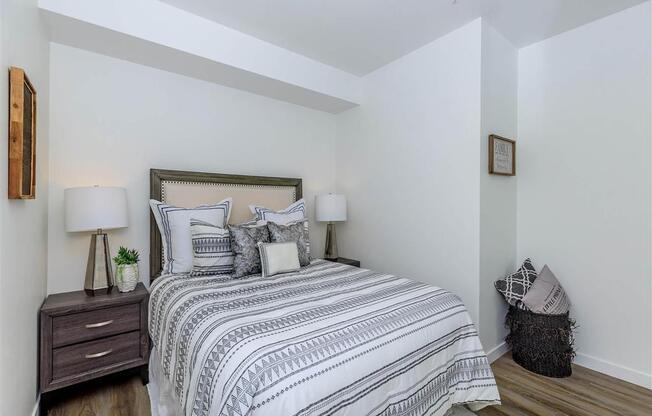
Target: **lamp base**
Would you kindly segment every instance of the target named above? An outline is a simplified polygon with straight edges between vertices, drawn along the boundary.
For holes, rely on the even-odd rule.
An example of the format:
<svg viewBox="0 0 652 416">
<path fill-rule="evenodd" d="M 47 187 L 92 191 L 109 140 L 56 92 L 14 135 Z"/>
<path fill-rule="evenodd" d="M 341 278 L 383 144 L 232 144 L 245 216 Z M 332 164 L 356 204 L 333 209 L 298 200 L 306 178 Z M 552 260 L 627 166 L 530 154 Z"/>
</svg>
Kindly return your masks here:
<svg viewBox="0 0 652 416">
<path fill-rule="evenodd" d="M 326 241 L 325 248 L 324 258 L 328 260 L 338 259 L 338 250 L 336 238 L 335 225 L 331 221 L 327 225 Z"/>
<path fill-rule="evenodd" d="M 93 297 L 97 294 L 110 293 L 114 285 L 114 281 L 109 247 L 108 236 L 99 229 L 98 232 L 91 235 L 89 251 L 84 287 L 86 294 Z"/>
</svg>

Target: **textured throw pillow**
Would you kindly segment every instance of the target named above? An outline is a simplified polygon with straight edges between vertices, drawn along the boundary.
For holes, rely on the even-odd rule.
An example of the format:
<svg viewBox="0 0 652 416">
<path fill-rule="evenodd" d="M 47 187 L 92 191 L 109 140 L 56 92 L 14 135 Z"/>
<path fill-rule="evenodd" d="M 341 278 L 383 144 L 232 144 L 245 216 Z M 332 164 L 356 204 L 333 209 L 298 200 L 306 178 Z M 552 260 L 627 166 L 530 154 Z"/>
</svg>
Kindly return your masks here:
<svg viewBox="0 0 652 416">
<path fill-rule="evenodd" d="M 260 256 L 257 244 L 260 242 L 266 243 L 270 242 L 268 227 L 265 225 L 256 226 L 244 225 L 231 225 L 229 228 L 231 239 L 231 244 L 234 255 L 234 278 L 240 278 L 252 274 L 261 273 L 261 268 Z"/>
<path fill-rule="evenodd" d="M 224 228 L 216 226 L 207 222 L 195 219 L 190 219 L 190 225 L 193 253 L 193 266 L 191 272 L 191 276 L 228 274 L 233 272 L 233 265 L 234 255 L 231 246 L 230 232 Z"/>
<path fill-rule="evenodd" d="M 519 306 L 523 298 L 530 288 L 537 277 L 536 271 L 529 257 L 516 272 L 494 283 L 495 287 L 505 298 L 510 305 Z"/>
<path fill-rule="evenodd" d="M 563 288 L 551 270 L 545 265 L 541 272 L 523 298 L 522 302 L 530 311 L 541 314 L 564 314 L 569 311 L 571 304 Z"/>
<path fill-rule="evenodd" d="M 270 239 L 272 243 L 295 242 L 298 249 L 299 262 L 302 267 L 310 264 L 310 256 L 308 252 L 307 245 L 305 238 L 305 227 L 304 223 L 307 220 L 303 220 L 290 225 L 282 225 L 271 222 L 267 223 L 270 235 Z"/>
<path fill-rule="evenodd" d="M 287 225 L 303 221 L 305 220 L 304 225 L 304 237 L 306 244 L 306 250 L 309 256 L 310 254 L 309 223 L 307 220 L 307 211 L 305 201 L 304 199 L 300 199 L 283 210 L 277 211 L 260 206 L 254 205 L 249 205 L 249 207 L 256 220 L 276 223 L 282 225 Z"/>
<path fill-rule="evenodd" d="M 193 257 L 190 226 L 191 217 L 223 228 L 228 222 L 232 203 L 232 198 L 228 198 L 214 205 L 205 205 L 190 209 L 173 206 L 154 200 L 150 200 L 150 206 L 160 232 L 163 246 L 163 273 L 187 273 L 192 270 L 193 262 Z"/>
<path fill-rule="evenodd" d="M 263 277 L 271 276 L 282 273 L 286 273 L 296 271 L 300 269 L 298 246 L 295 242 L 269 243 L 258 242 L 258 246 L 260 254 L 261 264 L 261 273 Z"/>
</svg>

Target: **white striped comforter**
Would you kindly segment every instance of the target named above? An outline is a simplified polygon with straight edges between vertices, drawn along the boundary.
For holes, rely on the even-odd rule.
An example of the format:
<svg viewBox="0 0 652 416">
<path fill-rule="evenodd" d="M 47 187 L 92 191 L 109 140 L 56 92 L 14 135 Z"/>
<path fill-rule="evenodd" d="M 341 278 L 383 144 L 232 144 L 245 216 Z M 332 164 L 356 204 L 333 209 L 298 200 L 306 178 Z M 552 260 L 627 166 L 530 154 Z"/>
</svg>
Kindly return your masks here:
<svg viewBox="0 0 652 416">
<path fill-rule="evenodd" d="M 442 289 L 406 279 L 321 260 L 317 260 L 297 272 L 265 278 L 254 276 L 238 280 L 224 276 L 212 277 L 164 276 L 154 282 L 151 289 L 149 331 L 160 356 L 162 372 L 172 384 L 186 415 L 267 415 L 272 416 L 295 415 L 442 415 L 454 404 L 492 404 L 500 401 L 494 378 L 467 310 L 458 297 Z"/>
</svg>

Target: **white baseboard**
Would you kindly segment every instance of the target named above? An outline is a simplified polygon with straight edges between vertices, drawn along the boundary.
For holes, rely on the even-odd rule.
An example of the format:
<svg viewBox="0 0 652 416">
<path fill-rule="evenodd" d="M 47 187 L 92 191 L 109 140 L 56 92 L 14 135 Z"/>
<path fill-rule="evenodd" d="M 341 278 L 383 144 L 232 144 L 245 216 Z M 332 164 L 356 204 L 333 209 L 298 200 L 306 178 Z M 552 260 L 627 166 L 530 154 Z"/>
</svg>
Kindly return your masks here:
<svg viewBox="0 0 652 416">
<path fill-rule="evenodd" d="M 499 344 L 487 352 L 487 357 L 490 363 L 492 363 L 495 361 L 507 352 L 509 351 L 509 346 L 504 341 Z"/>
<path fill-rule="evenodd" d="M 39 416 L 40 406 L 40 395 L 39 395 L 32 411 L 31 416 Z"/>
<path fill-rule="evenodd" d="M 577 353 L 574 362 L 576 364 L 590 369 L 649 389 L 652 389 L 652 374 L 647 374 L 643 372 L 616 364 L 605 360 L 581 353 Z"/>
<path fill-rule="evenodd" d="M 652 390 L 652 374 L 648 374 L 634 369 L 629 368 L 601 359 L 585 354 L 577 353 L 574 364 L 626 381 Z M 490 363 L 492 363 L 510 350 L 505 341 L 486 352 Z"/>
</svg>

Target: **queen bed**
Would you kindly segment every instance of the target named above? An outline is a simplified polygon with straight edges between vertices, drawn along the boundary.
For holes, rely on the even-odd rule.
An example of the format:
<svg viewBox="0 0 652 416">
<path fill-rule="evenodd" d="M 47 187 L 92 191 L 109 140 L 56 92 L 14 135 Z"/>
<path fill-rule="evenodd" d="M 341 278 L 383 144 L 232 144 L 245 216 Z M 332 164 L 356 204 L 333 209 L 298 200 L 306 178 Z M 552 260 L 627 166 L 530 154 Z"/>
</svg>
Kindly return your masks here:
<svg viewBox="0 0 652 416">
<path fill-rule="evenodd" d="M 153 414 L 162 416 L 299 415 L 444 415 L 454 406 L 465 405 L 474 410 L 500 401 L 492 371 L 466 308 L 456 295 L 437 287 L 395 276 L 322 260 L 314 260 L 298 271 L 265 277 L 258 274 L 236 279 L 229 275 L 205 276 L 161 273 L 163 260 L 161 234 L 152 218 L 150 270 L 151 278 L 149 313 L 149 329 L 153 347 L 150 362 L 150 394 Z M 233 207 L 229 222 L 235 224 L 251 219 L 248 204 L 264 204 L 272 209 L 281 209 L 302 197 L 301 179 L 253 177 L 151 170 L 151 198 L 178 206 L 191 207 L 231 197 Z"/>
</svg>

